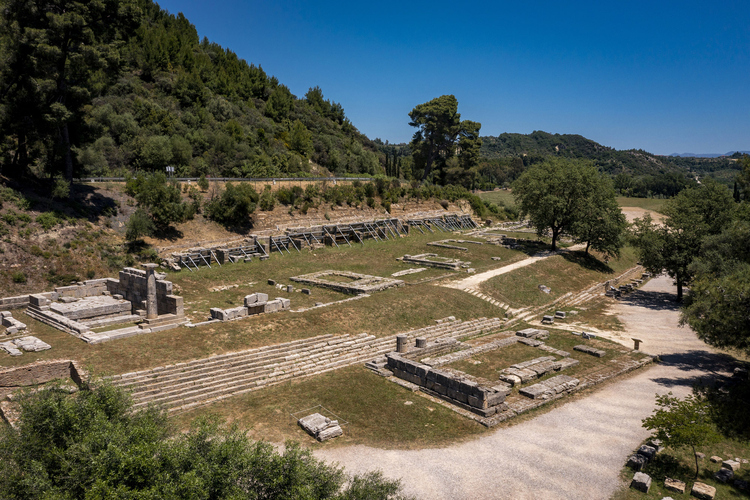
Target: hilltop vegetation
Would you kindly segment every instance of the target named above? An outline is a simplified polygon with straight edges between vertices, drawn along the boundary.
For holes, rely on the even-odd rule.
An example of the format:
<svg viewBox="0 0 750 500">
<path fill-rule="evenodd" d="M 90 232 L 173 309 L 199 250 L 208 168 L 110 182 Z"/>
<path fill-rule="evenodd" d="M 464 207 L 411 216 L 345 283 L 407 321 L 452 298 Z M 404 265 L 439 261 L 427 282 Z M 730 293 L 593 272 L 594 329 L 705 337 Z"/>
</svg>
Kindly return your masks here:
<svg viewBox="0 0 750 500">
<path fill-rule="evenodd" d="M 551 134 L 540 130 L 529 134 L 503 133 L 496 137 L 482 137 L 480 171 L 483 178 L 497 185 L 503 185 L 516 179 L 528 166 L 542 162 L 551 157 L 591 160 L 601 172 L 609 174 L 615 180 L 615 187 L 620 195 L 641 197 L 656 196 L 671 197 L 687 187 L 694 186 L 696 177 L 712 177 L 723 184 L 731 187 L 740 168 L 737 160 L 742 156 L 738 153 L 730 157 L 710 158 L 689 158 L 658 156 L 642 150 L 617 150 L 597 143 L 580 135 L 564 134 Z"/>
<path fill-rule="evenodd" d="M 322 90 L 314 85 L 301 99 L 262 68 L 238 58 L 236 54 L 206 39 L 200 40 L 194 26 L 181 14 L 172 16 L 150 0 L 105 0 L 97 2 L 30 1 L 4 0 L 0 12 L 0 132 L 0 174 L 17 178 L 25 175 L 73 177 L 119 175 L 135 170 L 162 170 L 169 164 L 182 176 L 263 177 L 305 175 L 318 166 L 338 174 L 375 174 L 381 172 L 381 162 L 373 143 L 358 131 L 346 117 L 341 105 L 324 98 Z"/>
</svg>

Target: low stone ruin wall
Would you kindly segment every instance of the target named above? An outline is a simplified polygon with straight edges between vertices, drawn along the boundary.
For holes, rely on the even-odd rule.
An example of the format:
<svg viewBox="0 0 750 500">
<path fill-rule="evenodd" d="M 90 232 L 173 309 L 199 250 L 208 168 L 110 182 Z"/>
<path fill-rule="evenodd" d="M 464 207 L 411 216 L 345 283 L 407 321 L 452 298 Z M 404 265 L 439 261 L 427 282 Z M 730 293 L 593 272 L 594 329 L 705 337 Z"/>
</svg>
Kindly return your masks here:
<svg viewBox="0 0 750 500">
<path fill-rule="evenodd" d="M 263 313 L 271 313 L 290 309 L 290 303 L 289 299 L 279 297 L 269 302 L 268 295 L 264 293 L 255 293 L 246 296 L 244 299 L 244 305 L 238 307 L 226 309 L 214 308 L 210 308 L 211 320 L 228 321 Z"/>
<path fill-rule="evenodd" d="M 459 376 L 445 370 L 436 369 L 424 364 L 411 360 L 396 353 L 388 353 L 386 356 L 388 360 L 388 367 L 398 378 L 408 381 L 436 394 L 452 403 L 470 410 L 482 416 L 487 417 L 506 410 L 508 406 L 504 404 L 506 396 L 510 393 L 510 389 L 503 384 L 493 387 L 485 387 L 469 379 L 465 376 Z"/>
<path fill-rule="evenodd" d="M 0 398 L 20 388 L 29 387 L 49 382 L 53 380 L 70 378 L 79 386 L 84 382 L 87 376 L 86 372 L 78 366 L 76 362 L 71 360 L 52 360 L 33 363 L 22 366 L 0 370 Z"/>
<path fill-rule="evenodd" d="M 132 303 L 134 310 L 145 310 L 147 295 L 147 271 L 128 267 L 119 272 L 119 280 L 108 279 L 108 290 L 113 294 L 119 294 Z M 183 298 L 172 294 L 173 288 L 172 282 L 164 280 L 165 275 L 157 273 L 156 279 L 157 309 L 158 314 L 173 314 L 177 316 L 184 316 Z"/>
</svg>

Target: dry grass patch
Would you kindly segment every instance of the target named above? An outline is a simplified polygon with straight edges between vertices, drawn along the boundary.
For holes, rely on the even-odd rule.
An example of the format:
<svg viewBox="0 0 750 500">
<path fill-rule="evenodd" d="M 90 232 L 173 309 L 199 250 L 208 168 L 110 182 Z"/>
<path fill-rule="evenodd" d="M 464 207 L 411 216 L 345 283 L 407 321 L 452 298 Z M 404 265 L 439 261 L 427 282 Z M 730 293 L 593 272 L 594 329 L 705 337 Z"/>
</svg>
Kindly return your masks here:
<svg viewBox="0 0 750 500">
<path fill-rule="evenodd" d="M 488 430 L 479 424 L 370 372 L 362 366 L 353 366 L 311 378 L 289 382 L 244 395 L 233 397 L 205 408 L 201 408 L 175 417 L 175 423 L 181 428 L 187 428 L 194 418 L 202 414 L 217 414 L 247 430 L 250 437 L 274 442 L 282 442 L 290 438 L 306 446 L 325 447 L 353 445 L 358 444 L 387 449 L 411 449 L 444 446 L 486 433 Z M 316 406 L 321 405 L 349 423 L 344 429 L 344 436 L 320 444 L 302 430 L 289 415 L 294 412 Z"/>
</svg>

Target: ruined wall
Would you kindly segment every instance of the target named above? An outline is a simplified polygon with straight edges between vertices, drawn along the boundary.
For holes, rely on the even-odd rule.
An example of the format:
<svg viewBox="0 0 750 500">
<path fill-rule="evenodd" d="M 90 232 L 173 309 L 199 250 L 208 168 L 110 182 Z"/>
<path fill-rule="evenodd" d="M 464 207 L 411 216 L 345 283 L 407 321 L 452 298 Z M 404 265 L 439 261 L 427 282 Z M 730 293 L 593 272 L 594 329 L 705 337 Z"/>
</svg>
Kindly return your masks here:
<svg viewBox="0 0 750 500">
<path fill-rule="evenodd" d="M 53 380 L 70 378 L 79 386 L 83 383 L 87 376 L 86 372 L 79 367 L 75 361 L 69 360 L 51 360 L 49 361 L 42 361 L 22 366 L 0 370 L 0 395 L 4 397 L 7 394 L 19 388 L 28 387 L 49 382 Z"/>
<path fill-rule="evenodd" d="M 397 377 L 415 384 L 454 402 L 468 406 L 470 410 L 485 416 L 490 416 L 499 411 L 503 411 L 508 408 L 504 403 L 506 397 L 511 391 L 497 387 L 490 388 L 481 386 L 468 378 L 459 376 L 443 370 L 435 369 L 429 366 L 406 358 L 396 353 L 390 353 L 386 355 L 388 360 L 388 367 Z"/>
<path fill-rule="evenodd" d="M 119 276 L 119 280 L 108 279 L 107 283 L 108 291 L 113 294 L 119 294 L 132 303 L 134 309 L 146 310 L 147 288 L 147 275 L 146 271 L 127 267 L 120 271 Z M 157 310 L 159 315 L 166 314 L 174 314 L 180 316 L 184 315 L 183 304 L 183 298 L 178 296 L 172 295 L 172 282 L 156 278 Z"/>
</svg>

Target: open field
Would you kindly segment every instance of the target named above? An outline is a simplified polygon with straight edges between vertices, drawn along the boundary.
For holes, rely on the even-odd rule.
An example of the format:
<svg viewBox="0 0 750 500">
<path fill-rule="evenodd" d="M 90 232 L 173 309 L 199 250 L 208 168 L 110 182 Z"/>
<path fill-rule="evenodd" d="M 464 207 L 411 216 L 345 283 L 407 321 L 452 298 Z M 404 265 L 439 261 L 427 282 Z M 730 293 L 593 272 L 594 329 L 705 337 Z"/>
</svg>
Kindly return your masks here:
<svg viewBox="0 0 750 500">
<path fill-rule="evenodd" d="M 389 449 L 411 449 L 440 446 L 463 441 L 490 432 L 487 428 L 373 373 L 362 366 L 353 366 L 315 377 L 286 383 L 230 399 L 177 416 L 174 423 L 185 429 L 195 417 L 202 414 L 215 414 L 246 429 L 251 437 L 276 442 L 292 439 L 317 448 L 324 448 L 360 444 Z M 319 443 L 300 428 L 291 417 L 290 413 L 316 406 L 320 405 L 349 423 L 344 429 L 344 436 L 328 442 Z"/>
<path fill-rule="evenodd" d="M 620 207 L 635 207 L 656 212 L 660 212 L 667 200 L 662 198 L 644 198 L 626 197 L 618 196 L 617 201 Z"/>
<path fill-rule="evenodd" d="M 607 265 L 590 255 L 580 251 L 566 253 L 548 258 L 524 268 L 491 279 L 481 285 L 482 292 L 515 308 L 531 306 L 539 306 L 557 299 L 566 293 L 580 290 L 615 277 L 636 264 L 636 258 L 633 248 L 625 247 L 619 259 L 611 259 Z M 538 285 L 544 285 L 552 289 L 548 295 L 538 289 Z"/>
<path fill-rule="evenodd" d="M 516 204 L 515 200 L 510 190 L 498 190 L 494 191 L 490 191 L 478 193 L 478 195 L 481 199 L 489 202 L 494 203 L 500 206 L 512 206 Z"/>
</svg>

